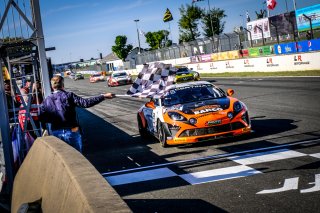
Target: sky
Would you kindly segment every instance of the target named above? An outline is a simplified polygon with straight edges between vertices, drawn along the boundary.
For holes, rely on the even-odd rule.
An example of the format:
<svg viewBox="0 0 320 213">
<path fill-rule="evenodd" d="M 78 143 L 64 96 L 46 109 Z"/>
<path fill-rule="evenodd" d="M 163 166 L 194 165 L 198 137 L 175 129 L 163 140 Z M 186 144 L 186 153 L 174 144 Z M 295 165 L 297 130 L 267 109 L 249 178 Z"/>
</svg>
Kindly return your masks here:
<svg viewBox="0 0 320 213">
<path fill-rule="evenodd" d="M 171 32 L 170 38 L 174 43 L 178 43 L 179 34 L 178 23 L 180 16 L 179 8 L 183 5 L 190 4 L 191 6 L 192 0 L 92 0 L 56 0 L 52 1 L 46 0 L 40 0 L 41 15 L 46 47 L 55 47 L 57 50 L 47 52 L 47 56 L 51 58 L 54 64 L 64 63 L 72 61 L 86 60 L 92 58 L 98 58 L 100 53 L 105 56 L 111 53 L 111 48 L 115 43 L 116 36 L 124 34 L 127 38 L 127 42 L 137 48 L 138 44 L 137 27 L 144 32 L 152 32 L 160 30 L 167 30 Z M 209 2 L 211 8 L 216 7 L 224 10 L 227 17 L 223 20 L 226 22 L 224 33 L 233 32 L 234 28 L 245 23 L 245 15 L 247 10 L 252 20 L 256 17 L 255 12 L 266 7 L 262 0 L 207 0 L 197 2 L 196 5 L 207 10 Z M 286 1 L 290 12 L 293 8 L 293 0 L 277 0 L 277 5 L 275 9 L 270 12 L 270 16 L 280 14 L 286 11 Z M 320 0 L 295 0 L 297 9 L 320 3 Z M 164 23 L 162 19 L 167 7 L 173 15 L 173 21 Z M 149 48 L 144 36 L 140 34 L 140 43 L 142 48 Z M 139 18 L 139 22 L 133 22 Z"/>
</svg>

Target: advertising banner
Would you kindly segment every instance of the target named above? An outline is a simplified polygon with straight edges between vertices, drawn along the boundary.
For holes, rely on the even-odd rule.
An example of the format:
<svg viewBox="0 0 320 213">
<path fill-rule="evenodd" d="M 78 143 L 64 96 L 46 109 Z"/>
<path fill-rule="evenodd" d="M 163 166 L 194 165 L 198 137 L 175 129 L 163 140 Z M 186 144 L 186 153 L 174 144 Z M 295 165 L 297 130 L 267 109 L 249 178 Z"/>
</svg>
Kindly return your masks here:
<svg viewBox="0 0 320 213">
<path fill-rule="evenodd" d="M 251 57 L 264 56 L 274 54 L 274 46 L 265 46 L 261 47 L 249 48 L 249 56 Z"/>
<path fill-rule="evenodd" d="M 304 52 L 315 51 L 319 51 L 320 49 L 320 40 L 318 39 L 314 39 L 316 40 L 308 40 L 297 42 L 296 45 L 297 52 Z"/>
<path fill-rule="evenodd" d="M 270 37 L 270 31 L 269 22 L 268 18 L 263 18 L 265 19 L 260 19 L 250 22 L 247 23 L 247 29 L 251 32 L 252 40 L 262 39 L 262 34 L 261 30 L 257 28 L 257 26 L 261 28 L 263 32 L 264 38 L 266 38 Z M 248 33 L 248 37 L 250 37 L 250 33 Z"/>
<path fill-rule="evenodd" d="M 274 49 L 276 54 L 278 55 L 279 54 L 290 54 L 295 53 L 297 52 L 296 48 L 296 44 L 295 42 L 291 42 L 291 43 L 282 44 L 278 44 L 274 45 Z"/>
<path fill-rule="evenodd" d="M 277 27 L 278 35 L 282 35 L 291 34 L 293 33 L 293 30 L 297 29 L 297 27 L 295 13 L 296 12 L 292 11 L 287 13 L 286 13 L 270 17 L 269 18 L 271 32 L 271 36 L 275 37 L 276 36 L 276 32 L 275 25 Z M 274 24 L 275 26 L 273 26 Z"/>
<path fill-rule="evenodd" d="M 215 53 L 211 54 L 212 61 L 227 60 L 233 59 L 237 59 L 240 58 L 239 53 L 239 51 L 237 50 L 233 50 L 235 51 L 231 51 L 223 52 Z"/>
<path fill-rule="evenodd" d="M 309 20 L 305 17 L 304 18 L 303 14 L 311 18 L 312 22 L 312 26 L 313 30 L 318 29 L 320 28 L 320 4 L 319 4 L 296 10 L 296 17 L 297 27 L 299 32 L 303 31 L 307 31 L 310 30 L 310 24 Z"/>
<path fill-rule="evenodd" d="M 205 55 L 201 55 L 201 61 L 204 62 L 208 62 L 212 61 L 211 56 L 211 54 L 207 54 Z"/>
<path fill-rule="evenodd" d="M 248 57 L 249 55 L 249 50 L 247 49 L 243 49 L 241 50 L 242 52 L 241 56 L 242 54 L 242 57 Z"/>
</svg>

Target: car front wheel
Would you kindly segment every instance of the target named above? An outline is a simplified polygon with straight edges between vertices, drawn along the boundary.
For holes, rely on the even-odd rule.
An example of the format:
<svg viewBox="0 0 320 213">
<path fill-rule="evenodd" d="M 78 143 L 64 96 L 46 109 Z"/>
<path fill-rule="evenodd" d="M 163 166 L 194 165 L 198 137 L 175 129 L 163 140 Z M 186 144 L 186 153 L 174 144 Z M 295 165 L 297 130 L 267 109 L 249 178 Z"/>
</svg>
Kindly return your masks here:
<svg viewBox="0 0 320 213">
<path fill-rule="evenodd" d="M 166 147 L 168 146 L 167 141 L 167 134 L 163 125 L 160 121 L 158 121 L 157 128 L 158 135 L 158 139 L 162 147 Z"/>
</svg>

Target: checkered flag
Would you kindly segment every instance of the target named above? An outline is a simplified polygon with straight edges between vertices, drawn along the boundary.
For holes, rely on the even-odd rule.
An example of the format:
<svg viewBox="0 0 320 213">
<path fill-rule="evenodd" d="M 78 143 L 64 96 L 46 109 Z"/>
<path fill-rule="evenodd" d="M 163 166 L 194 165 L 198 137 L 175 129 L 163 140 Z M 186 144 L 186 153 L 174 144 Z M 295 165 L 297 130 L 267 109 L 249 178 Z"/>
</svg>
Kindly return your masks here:
<svg viewBox="0 0 320 213">
<path fill-rule="evenodd" d="M 156 63 L 148 64 L 144 65 L 142 70 L 131 87 L 127 92 L 128 95 L 135 97 L 145 97 L 143 98 L 152 97 L 161 97 L 163 94 L 166 87 L 172 85 L 174 82 L 174 80 L 177 69 L 173 68 L 171 64 L 166 64 L 155 62 Z"/>
</svg>

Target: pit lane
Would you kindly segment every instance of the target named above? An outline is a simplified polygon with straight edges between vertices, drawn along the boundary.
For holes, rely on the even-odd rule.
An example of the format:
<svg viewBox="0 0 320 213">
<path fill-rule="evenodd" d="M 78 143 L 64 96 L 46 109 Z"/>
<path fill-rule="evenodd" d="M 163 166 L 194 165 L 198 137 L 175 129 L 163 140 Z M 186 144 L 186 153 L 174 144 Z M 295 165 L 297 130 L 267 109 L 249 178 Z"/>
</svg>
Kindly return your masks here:
<svg viewBox="0 0 320 213">
<path fill-rule="evenodd" d="M 220 211 L 237 212 L 241 211 L 256 212 L 257 207 L 261 212 L 274 211 L 290 211 L 295 212 L 305 210 L 315 212 L 320 206 L 318 199 L 320 192 L 301 193 L 302 188 L 267 194 L 256 194 L 266 189 L 278 188 L 285 185 L 286 179 L 299 178 L 299 187 L 310 188 L 316 181 L 320 165 L 318 155 L 320 151 L 319 141 L 320 135 L 319 107 L 320 103 L 320 78 L 219 78 L 207 80 L 225 89 L 231 88 L 235 90 L 234 96 L 245 102 L 249 109 L 253 128 L 256 132 L 248 137 L 212 141 L 189 145 L 171 147 L 166 149 L 161 147 L 156 140 L 142 141 L 138 134 L 136 119 L 136 112 L 147 99 L 127 98 L 118 98 L 106 101 L 88 110 L 79 110 L 79 117 L 84 133 L 84 154 L 97 169 L 108 176 L 123 175 L 116 178 L 128 176 L 152 174 L 153 179 L 114 185 L 115 189 L 135 212 L 187 211 Z M 311 140 L 316 140 L 310 143 L 294 145 L 287 149 L 277 148 L 272 153 L 258 152 L 250 153 L 255 155 L 276 157 L 271 161 L 257 162 L 249 166 L 229 158 L 218 159 L 196 160 L 207 157 L 273 147 Z M 124 86 L 108 88 L 105 82 L 90 84 L 88 79 L 75 81 L 66 79 L 66 87 L 78 94 L 84 96 L 89 96 L 106 92 L 112 92 L 118 94 L 124 94 L 130 86 Z M 247 170 L 256 175 L 245 175 L 241 178 L 225 178 L 215 182 L 212 178 L 195 185 L 189 174 L 200 174 L 204 172 L 216 174 L 222 171 L 221 176 L 225 176 L 236 168 Z M 131 171 L 144 167 L 152 167 L 152 169 L 143 169 L 144 173 L 135 173 Z M 178 161 L 190 161 L 190 163 L 179 165 L 166 165 Z M 162 164 L 166 166 L 156 167 Z"/>
</svg>

